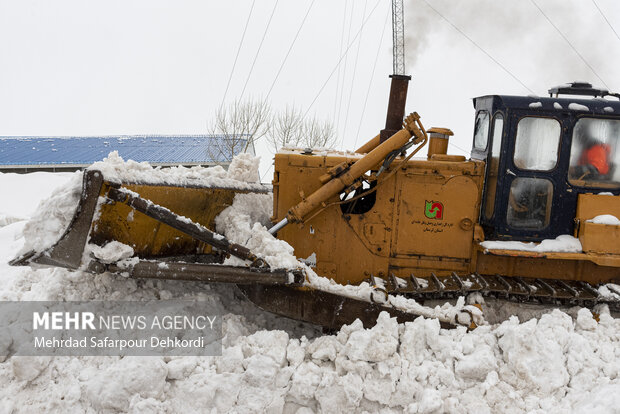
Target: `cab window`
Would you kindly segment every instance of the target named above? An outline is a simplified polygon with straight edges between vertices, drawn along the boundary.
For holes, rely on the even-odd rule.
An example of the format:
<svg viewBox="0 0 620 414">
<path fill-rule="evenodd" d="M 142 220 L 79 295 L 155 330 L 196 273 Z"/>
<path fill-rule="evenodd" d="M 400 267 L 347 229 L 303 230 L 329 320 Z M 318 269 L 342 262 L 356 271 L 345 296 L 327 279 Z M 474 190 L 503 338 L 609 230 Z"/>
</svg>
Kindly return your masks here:
<svg viewBox="0 0 620 414">
<path fill-rule="evenodd" d="M 557 120 L 550 118 L 524 117 L 519 122 L 517 126 L 517 130 L 514 155 L 514 164 L 519 168 L 524 170 L 543 171 L 548 171 L 554 168 L 557 163 L 559 141 L 560 143 L 561 128 L 560 124 Z"/>
<path fill-rule="evenodd" d="M 540 230 L 548 226 L 550 221 L 550 213 L 553 195 L 553 184 L 547 179 L 527 177 L 518 177 L 513 180 L 510 190 L 509 201 L 507 213 L 507 222 L 509 226 L 519 229 Z"/>
<path fill-rule="evenodd" d="M 489 113 L 486 111 L 480 111 L 477 116 L 475 124 L 474 133 L 474 148 L 480 150 L 485 150 L 487 146 L 490 120 Z"/>
<path fill-rule="evenodd" d="M 620 120 L 582 118 L 577 121 L 573 130 L 569 171 L 568 176 L 569 181 L 572 185 L 591 187 L 606 187 L 615 188 L 620 187 L 620 172 L 617 167 L 620 162 L 620 149 L 618 143 L 620 139 Z"/>
<path fill-rule="evenodd" d="M 499 165 L 499 160 L 502 140 L 503 122 L 503 117 L 500 115 L 496 115 L 493 122 L 491 155 L 488 166 L 488 178 L 487 191 L 485 205 L 485 218 L 490 219 L 493 215 L 495 199 Z"/>
</svg>

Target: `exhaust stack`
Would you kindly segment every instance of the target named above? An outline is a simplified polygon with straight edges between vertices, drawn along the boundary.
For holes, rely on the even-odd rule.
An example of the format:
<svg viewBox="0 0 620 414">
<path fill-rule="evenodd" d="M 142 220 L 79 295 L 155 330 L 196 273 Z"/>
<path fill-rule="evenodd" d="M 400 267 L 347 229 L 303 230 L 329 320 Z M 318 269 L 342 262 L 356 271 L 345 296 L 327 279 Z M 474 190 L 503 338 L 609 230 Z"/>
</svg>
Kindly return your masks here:
<svg viewBox="0 0 620 414">
<path fill-rule="evenodd" d="M 380 135 L 380 142 L 382 143 L 402 128 L 403 121 L 404 117 L 408 86 L 411 76 L 394 74 L 395 75 L 390 75 L 391 81 L 391 85 L 385 129 L 381 130 Z"/>
</svg>

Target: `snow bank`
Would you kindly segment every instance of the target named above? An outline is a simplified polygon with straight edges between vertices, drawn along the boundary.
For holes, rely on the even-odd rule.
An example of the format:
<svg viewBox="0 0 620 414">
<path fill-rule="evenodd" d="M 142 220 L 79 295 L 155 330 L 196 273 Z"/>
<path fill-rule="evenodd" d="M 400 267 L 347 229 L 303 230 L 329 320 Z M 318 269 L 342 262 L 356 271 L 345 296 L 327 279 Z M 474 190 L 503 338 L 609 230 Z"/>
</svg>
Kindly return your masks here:
<svg viewBox="0 0 620 414">
<path fill-rule="evenodd" d="M 614 413 L 620 399 L 616 393 L 620 389 L 619 322 L 604 313 L 598 325 L 588 310 L 581 310 L 575 321 L 559 310 L 522 324 L 514 317 L 496 326 L 479 328 L 470 333 L 464 329 L 442 330 L 437 320 L 421 318 L 403 325 L 383 312 L 374 328 L 364 329 L 358 321 L 341 329 L 334 335 L 296 338 L 294 334 L 281 330 L 252 330 L 244 317 L 228 317 L 224 326 L 224 348 L 222 357 L 149 357 L 10 358 L 0 365 L 0 400 L 3 406 L 28 411 L 48 410 L 83 412 L 94 409 L 111 412 L 268 412 L 281 413 L 310 412 L 333 413 L 351 412 L 466 413 L 476 412 L 547 413 L 581 412 Z"/>
<path fill-rule="evenodd" d="M 17 215 L 4 214 L 0 214 L 0 227 L 3 227 L 12 224 L 16 222 L 27 220 L 27 218 L 23 216 Z"/>
<path fill-rule="evenodd" d="M 352 412 L 463 413 L 616 413 L 620 402 L 620 322 L 603 311 L 597 324 L 588 310 L 580 309 L 574 319 L 558 310 L 521 324 L 515 316 L 499 324 L 483 326 L 469 333 L 464 329 L 443 330 L 436 319 L 420 318 L 402 325 L 383 313 L 374 327 L 365 330 L 358 321 L 339 330 L 335 335 L 322 335 L 316 328 L 261 311 L 243 298 L 235 287 L 192 282 L 126 279 L 107 274 L 95 275 L 58 269 L 11 268 L 5 263 L 21 248 L 23 221 L 0 228 L 0 300 L 144 300 L 180 298 L 207 301 L 223 314 L 223 352 L 221 357 L 10 357 L 0 363 L 0 412 L 106 412 L 157 413 L 165 412 L 332 413 Z M 219 217 L 219 225 L 233 229 L 233 223 L 238 222 L 238 240 L 251 240 L 253 227 L 268 219 L 270 201 L 267 196 L 242 200 L 232 206 L 237 209 Z M 251 203 L 259 203 L 260 209 L 249 209 Z"/>
<path fill-rule="evenodd" d="M 568 235 L 561 235 L 554 239 L 550 239 L 544 240 L 538 244 L 532 242 L 528 243 L 515 241 L 486 241 L 479 243 L 482 247 L 488 250 L 515 250 L 537 252 L 582 252 L 582 246 L 578 238 Z"/>
<path fill-rule="evenodd" d="M 0 173 L 0 187 L 2 190 L 2 200 L 0 203 L 0 227 L 10 224 L 18 220 L 25 220 L 33 215 L 40 200 L 47 198 L 53 193 L 56 188 L 64 184 L 72 177 L 73 173 L 56 173 L 52 174 L 44 172 L 35 172 L 26 174 L 6 173 Z"/>
</svg>

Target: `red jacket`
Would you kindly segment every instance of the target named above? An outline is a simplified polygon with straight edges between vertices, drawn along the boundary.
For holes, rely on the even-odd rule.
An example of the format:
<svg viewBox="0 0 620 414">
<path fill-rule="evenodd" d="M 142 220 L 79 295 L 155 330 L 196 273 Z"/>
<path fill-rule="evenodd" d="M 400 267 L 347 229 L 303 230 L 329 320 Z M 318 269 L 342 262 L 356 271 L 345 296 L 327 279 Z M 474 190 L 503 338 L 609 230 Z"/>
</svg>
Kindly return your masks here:
<svg viewBox="0 0 620 414">
<path fill-rule="evenodd" d="M 610 146 L 605 144 L 595 144 L 583 152 L 578 165 L 591 165 L 596 168 L 599 174 L 604 175 L 609 174 L 609 167 L 608 158 L 611 152 Z"/>
</svg>

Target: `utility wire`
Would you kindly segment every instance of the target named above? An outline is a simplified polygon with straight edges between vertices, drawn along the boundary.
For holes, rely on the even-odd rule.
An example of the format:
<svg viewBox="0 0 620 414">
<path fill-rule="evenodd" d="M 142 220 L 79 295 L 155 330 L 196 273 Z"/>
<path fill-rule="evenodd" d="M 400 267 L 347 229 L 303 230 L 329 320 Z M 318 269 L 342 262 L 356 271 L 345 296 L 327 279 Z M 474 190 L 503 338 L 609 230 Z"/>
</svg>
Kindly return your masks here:
<svg viewBox="0 0 620 414">
<path fill-rule="evenodd" d="M 357 67 L 363 32 L 363 26 L 360 30 L 360 36 L 358 41 L 358 45 L 355 59 L 351 82 L 350 92 L 347 104 L 343 131 L 341 143 L 341 150 L 344 144 L 345 134 L 347 130 L 348 119 L 351 102 L 352 97 L 353 93 Z M 367 8 L 367 0 L 365 0 L 364 5 L 362 16 L 362 25 L 363 23 Z"/>
<path fill-rule="evenodd" d="M 377 2 L 353 39 L 349 44 L 341 56 L 333 69 L 315 96 L 311 103 L 307 109 L 304 113 L 302 118 L 305 118 L 308 113 L 320 95 L 331 78 L 338 68 L 351 47 L 355 42 L 360 33 L 363 28 L 368 22 L 374 13 L 375 10 L 382 0 L 377 0 Z"/>
<path fill-rule="evenodd" d="M 599 12 L 610 28 L 614 33 L 616 37 L 620 40 L 620 36 L 619 35 L 606 17 L 598 5 L 595 0 L 592 0 L 592 1 Z"/>
<path fill-rule="evenodd" d="M 387 11 L 382 32 L 375 59 L 371 75 L 369 81 L 368 87 L 364 102 L 363 107 L 355 136 L 355 141 L 352 150 L 356 150 L 357 143 L 366 108 L 369 95 L 371 88 L 372 82 L 374 78 L 375 71 L 382 46 L 383 40 L 391 10 L 391 4 Z"/>
<path fill-rule="evenodd" d="M 272 170 L 273 166 L 274 165 L 270 165 L 266 171 L 265 172 L 260 179 L 261 184 L 262 183 L 264 179 L 271 170 Z"/>
<path fill-rule="evenodd" d="M 290 54 L 301 31 L 312 8 L 316 0 L 312 0 L 312 1 L 306 12 L 302 21 L 292 42 L 285 56 L 275 77 L 265 98 L 265 101 L 267 101 L 285 64 Z"/>
<path fill-rule="evenodd" d="M 279 0 L 276 0 L 270 16 L 264 31 L 258 48 L 251 66 L 240 96 L 238 100 L 241 100 L 243 96 L 250 78 L 261 49 L 270 25 L 276 9 L 279 2 Z"/>
<path fill-rule="evenodd" d="M 336 126 L 338 119 L 337 117 L 338 101 L 340 86 L 340 79 L 341 69 L 339 65 L 336 83 L 336 93 L 334 103 L 333 118 L 333 122 Z M 343 15 L 343 20 L 341 26 L 341 31 L 340 46 L 339 51 L 337 56 L 342 55 L 342 51 L 344 39 L 344 34 L 346 19 L 348 0 L 345 0 L 344 5 L 345 5 Z"/>
<path fill-rule="evenodd" d="M 551 20 L 544 12 L 534 0 L 530 0 L 532 3 L 559 34 L 573 50 L 579 57 L 583 62 L 594 74 L 606 88 L 608 88 L 607 84 L 603 80 L 598 74 L 595 70 L 585 59 L 577 50 L 573 45 L 568 39 Z"/>
<path fill-rule="evenodd" d="M 430 8 L 445 21 L 464 37 L 483 53 L 492 61 L 500 67 L 504 71 L 520 84 L 531 93 L 534 94 L 536 93 L 526 85 L 518 78 L 503 65 L 492 56 L 484 49 L 479 45 L 470 37 L 459 28 L 441 13 L 426 0 L 423 0 L 429 8 Z"/>
<path fill-rule="evenodd" d="M 343 98 L 345 94 L 346 77 L 347 73 L 348 55 L 345 58 L 343 73 L 343 77 L 340 97 L 337 116 L 336 131 L 338 133 L 340 125 L 342 105 Z M 347 38 L 347 43 L 349 43 L 351 35 L 351 31 L 353 19 L 354 8 L 355 4 L 354 0 L 352 2 L 350 13 L 349 24 Z"/>
<path fill-rule="evenodd" d="M 253 0 L 244 28 L 242 35 L 231 71 L 228 80 L 224 95 L 221 102 L 219 109 L 221 110 L 226 98 L 227 93 L 229 89 L 230 83 L 236 66 L 240 51 L 242 47 L 249 22 L 251 18 L 255 3 L 256 0 Z"/>
</svg>

